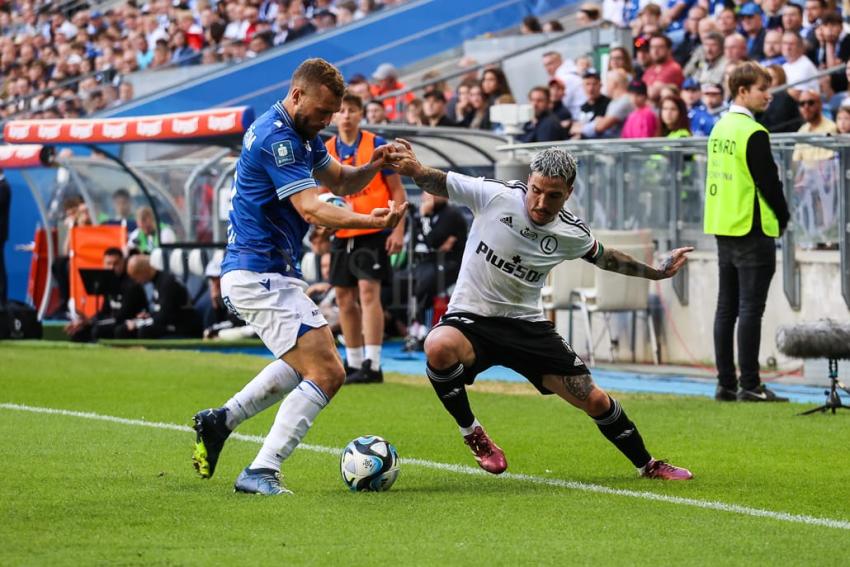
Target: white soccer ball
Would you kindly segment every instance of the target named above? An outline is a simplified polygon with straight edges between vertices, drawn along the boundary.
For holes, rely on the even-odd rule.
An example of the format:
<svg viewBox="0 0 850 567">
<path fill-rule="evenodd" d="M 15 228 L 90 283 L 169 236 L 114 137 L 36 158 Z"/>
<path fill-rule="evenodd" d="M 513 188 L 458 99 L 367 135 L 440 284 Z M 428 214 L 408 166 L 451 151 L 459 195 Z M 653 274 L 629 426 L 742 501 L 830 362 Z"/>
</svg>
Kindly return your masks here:
<svg viewBox="0 0 850 567">
<path fill-rule="evenodd" d="M 385 491 L 390 489 L 399 474 L 400 459 L 394 446 L 381 437 L 375 436 L 361 436 L 351 441 L 342 451 L 340 462 L 341 476 L 347 487 L 352 491 Z"/>
<path fill-rule="evenodd" d="M 319 199 L 329 204 L 343 208 L 351 209 L 350 204 L 342 197 L 329 192 L 319 194 Z"/>
</svg>

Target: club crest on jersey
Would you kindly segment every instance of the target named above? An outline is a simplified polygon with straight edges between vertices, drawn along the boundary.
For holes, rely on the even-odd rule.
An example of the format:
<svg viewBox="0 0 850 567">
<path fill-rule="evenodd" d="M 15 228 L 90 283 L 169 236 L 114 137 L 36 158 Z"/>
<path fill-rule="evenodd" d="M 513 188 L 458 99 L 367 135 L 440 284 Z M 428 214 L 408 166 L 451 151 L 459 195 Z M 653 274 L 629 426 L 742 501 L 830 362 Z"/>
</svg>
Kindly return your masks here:
<svg viewBox="0 0 850 567">
<path fill-rule="evenodd" d="M 502 272 L 527 282 L 534 283 L 540 280 L 544 274 L 521 264 L 522 258 L 518 255 L 513 256 L 509 261 L 495 253 L 484 241 L 480 241 L 476 249 L 476 255 L 483 254 L 486 262 Z"/>
<path fill-rule="evenodd" d="M 558 246 L 558 240 L 553 236 L 549 235 L 540 240 L 540 247 L 542 251 L 546 254 L 551 255 L 557 250 Z"/>
<path fill-rule="evenodd" d="M 294 163 L 295 159 L 291 141 L 287 140 L 283 140 L 272 144 L 271 149 L 276 161 L 276 165 L 279 167 Z"/>
<path fill-rule="evenodd" d="M 521 235 L 526 238 L 533 241 L 536 241 L 538 237 L 538 234 L 527 227 L 524 227 L 520 232 Z"/>
</svg>

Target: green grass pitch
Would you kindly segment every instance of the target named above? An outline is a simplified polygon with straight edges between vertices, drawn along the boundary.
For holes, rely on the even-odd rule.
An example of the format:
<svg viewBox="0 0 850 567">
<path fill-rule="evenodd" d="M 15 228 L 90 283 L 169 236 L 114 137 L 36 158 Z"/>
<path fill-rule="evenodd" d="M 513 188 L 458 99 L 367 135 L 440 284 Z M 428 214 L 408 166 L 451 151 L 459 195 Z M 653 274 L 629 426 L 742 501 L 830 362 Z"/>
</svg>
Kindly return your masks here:
<svg viewBox="0 0 850 567">
<path fill-rule="evenodd" d="M 469 391 L 477 416 L 507 453 L 510 473 L 526 475 L 503 478 L 468 473 L 476 464 L 424 378 L 394 376 L 384 385 L 345 387 L 318 419 L 304 443 L 335 452 L 298 449 L 282 471 L 293 496 L 270 498 L 233 494 L 232 481 L 260 448 L 255 440 L 229 440 L 213 480 L 197 479 L 190 463 L 192 433 L 151 427 L 139 422 L 119 422 L 14 409 L 12 404 L 187 426 L 194 411 L 222 403 L 268 362 L 256 357 L 191 352 L 5 344 L 0 353 L 0 565 L 187 564 L 380 565 L 622 565 L 675 564 L 724 565 L 845 564 L 850 537 L 850 414 L 794 417 L 801 405 L 719 404 L 706 399 L 665 396 L 619 396 L 655 456 L 692 468 L 697 478 L 690 482 L 668 483 L 638 479 L 629 463 L 602 437 L 588 418 L 556 398 L 535 396 L 523 385 L 478 384 Z M 402 458 L 401 473 L 392 491 L 378 494 L 349 493 L 339 477 L 337 450 L 360 434 L 380 434 L 395 444 Z M 238 428 L 244 435 L 264 436 L 274 417 L 273 408 Z"/>
</svg>

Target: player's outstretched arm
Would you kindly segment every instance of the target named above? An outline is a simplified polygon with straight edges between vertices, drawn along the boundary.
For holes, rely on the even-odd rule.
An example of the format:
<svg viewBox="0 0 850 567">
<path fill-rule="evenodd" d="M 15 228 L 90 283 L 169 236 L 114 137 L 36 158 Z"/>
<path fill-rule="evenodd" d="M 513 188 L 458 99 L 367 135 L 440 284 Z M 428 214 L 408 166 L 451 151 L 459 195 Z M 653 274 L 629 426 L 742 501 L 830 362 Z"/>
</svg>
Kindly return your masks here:
<svg viewBox="0 0 850 567">
<path fill-rule="evenodd" d="M 335 206 L 320 200 L 316 188 L 311 188 L 295 194 L 290 197 L 290 202 L 306 222 L 317 225 L 334 229 L 343 228 L 394 228 L 407 212 L 408 202 L 398 205 L 393 201 L 389 201 L 389 208 L 374 209 L 369 215 L 354 212 L 346 208 Z"/>
<path fill-rule="evenodd" d="M 653 267 L 646 264 L 625 253 L 612 248 L 603 248 L 603 252 L 596 264 L 601 269 L 630 276 L 641 277 L 653 280 L 660 280 L 672 277 L 680 270 L 687 260 L 687 254 L 695 249 L 691 247 L 682 247 L 674 250 L 664 259 L 659 267 Z"/>
<path fill-rule="evenodd" d="M 349 195 L 357 193 L 369 184 L 374 177 L 383 169 L 391 167 L 400 156 L 394 151 L 402 149 L 392 144 L 389 144 L 376 148 L 369 163 L 356 167 L 341 164 L 333 158 L 326 167 L 314 172 L 314 176 L 323 186 L 328 188 L 336 195 Z"/>
<path fill-rule="evenodd" d="M 395 139 L 397 152 L 394 152 L 392 165 L 399 174 L 411 177 L 420 189 L 432 194 L 448 198 L 447 184 L 447 174 L 437 169 L 428 167 L 421 164 L 413 151 L 411 144 L 403 139 Z"/>
</svg>

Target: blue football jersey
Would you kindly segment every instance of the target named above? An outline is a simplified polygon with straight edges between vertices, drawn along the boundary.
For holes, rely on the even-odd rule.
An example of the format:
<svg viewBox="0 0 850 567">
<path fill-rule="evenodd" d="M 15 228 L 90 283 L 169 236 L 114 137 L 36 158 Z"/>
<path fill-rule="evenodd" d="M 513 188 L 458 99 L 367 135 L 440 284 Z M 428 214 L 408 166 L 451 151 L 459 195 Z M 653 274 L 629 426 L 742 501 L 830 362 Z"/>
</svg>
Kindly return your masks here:
<svg viewBox="0 0 850 567">
<path fill-rule="evenodd" d="M 279 101 L 254 122 L 245 133 L 240 157 L 237 163 L 231 194 L 231 208 L 229 212 L 228 241 L 221 274 L 234 270 L 246 270 L 256 272 L 274 272 L 293 277 L 301 277 L 299 262 L 302 241 L 309 227 L 291 203 L 289 197 L 303 190 L 319 186 L 312 173 L 327 166 L 332 159 L 318 135 L 312 140 L 305 140 L 295 131 L 291 118 Z"/>
</svg>

